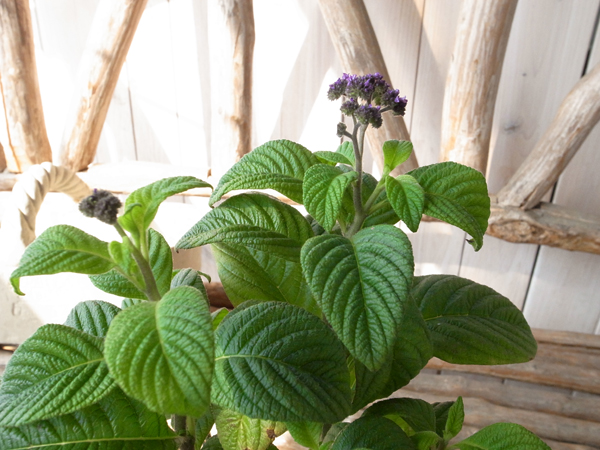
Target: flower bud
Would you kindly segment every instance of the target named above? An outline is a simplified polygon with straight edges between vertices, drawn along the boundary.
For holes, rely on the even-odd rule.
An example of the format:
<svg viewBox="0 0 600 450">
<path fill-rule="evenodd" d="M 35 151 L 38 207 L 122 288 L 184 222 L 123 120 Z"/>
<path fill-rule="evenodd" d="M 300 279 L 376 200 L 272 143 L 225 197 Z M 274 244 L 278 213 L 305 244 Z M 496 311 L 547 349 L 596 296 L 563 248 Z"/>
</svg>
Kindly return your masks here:
<svg viewBox="0 0 600 450">
<path fill-rule="evenodd" d="M 106 223 L 111 225 L 116 223 L 118 211 L 122 204 L 120 200 L 110 192 L 103 190 L 94 189 L 94 193 L 91 195 L 83 199 L 79 204 L 79 209 L 86 217 L 93 217 Z"/>
</svg>

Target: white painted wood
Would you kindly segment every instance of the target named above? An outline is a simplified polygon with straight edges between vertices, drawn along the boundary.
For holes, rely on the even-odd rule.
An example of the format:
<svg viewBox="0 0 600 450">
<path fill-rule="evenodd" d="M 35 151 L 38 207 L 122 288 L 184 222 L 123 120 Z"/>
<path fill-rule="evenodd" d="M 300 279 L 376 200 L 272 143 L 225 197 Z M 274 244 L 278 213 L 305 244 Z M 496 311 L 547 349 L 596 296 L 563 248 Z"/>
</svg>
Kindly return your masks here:
<svg viewBox="0 0 600 450">
<path fill-rule="evenodd" d="M 414 96 L 408 99 L 407 116 L 411 117 L 411 137 L 420 165 L 426 165 L 438 162 L 441 139 L 442 108 L 446 78 L 459 19 L 459 14 L 461 2 L 457 0 L 427 0 L 424 5 L 422 30 Z M 414 248 L 416 275 L 424 275 L 438 273 L 458 274 L 465 235 L 461 230 L 443 223 L 422 223 L 416 234 L 408 234 Z"/>
<path fill-rule="evenodd" d="M 586 332 L 600 334 L 600 256 L 571 252 L 550 248 L 541 248 L 538 258 L 525 308 L 526 316 L 530 322 L 544 328 Z M 597 194 L 600 190 L 600 181 L 597 176 L 600 160 L 598 149 L 600 145 L 600 127 L 596 126 L 561 176 L 556 186 L 553 201 L 557 204 L 592 214 L 600 215 L 600 199 Z M 600 62 L 600 34 L 597 33 L 588 65 L 589 70 Z"/>
<path fill-rule="evenodd" d="M 130 88 L 137 157 L 141 161 L 151 161 L 181 165 L 182 161 L 175 88 L 175 78 L 173 60 L 172 35 L 170 20 L 170 9 L 168 0 L 150 0 L 140 21 L 127 58 L 127 70 Z"/>
<path fill-rule="evenodd" d="M 494 193 L 509 179 L 549 125 L 561 101 L 579 79 L 584 63 L 598 5 L 597 1 L 564 2 L 540 0 L 529 0 L 518 3 L 506 53 L 494 116 L 494 127 L 488 172 L 489 192 Z M 529 283 L 527 273 L 532 271 L 537 252 L 537 246 L 516 244 L 496 240 L 486 236 L 483 249 L 476 254 L 467 243 L 464 250 L 460 275 L 480 283 L 490 285 L 522 308 Z"/>
</svg>

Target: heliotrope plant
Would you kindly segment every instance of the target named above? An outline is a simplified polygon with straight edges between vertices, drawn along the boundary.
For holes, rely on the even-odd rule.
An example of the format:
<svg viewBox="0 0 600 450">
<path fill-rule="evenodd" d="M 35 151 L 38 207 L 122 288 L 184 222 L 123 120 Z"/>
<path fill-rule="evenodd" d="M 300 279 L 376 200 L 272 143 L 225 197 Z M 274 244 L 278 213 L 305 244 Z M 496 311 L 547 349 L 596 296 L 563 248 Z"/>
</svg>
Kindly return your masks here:
<svg viewBox="0 0 600 450">
<path fill-rule="evenodd" d="M 384 399 L 413 379 L 433 356 L 457 364 L 506 364 L 532 360 L 537 345 L 521 312 L 509 300 L 487 287 L 453 275 L 415 276 L 411 242 L 396 224 L 401 221 L 416 232 L 423 214 L 445 221 L 469 233 L 474 250 L 480 250 L 491 209 L 485 179 L 478 171 L 452 162 L 430 165 L 393 178 L 390 173 L 410 156 L 412 143 L 392 140 L 383 144 L 384 168 L 379 181 L 362 169 L 365 130 L 382 125 L 382 113 L 403 114 L 407 103 L 379 74 L 363 76 L 345 75 L 329 87 L 328 97 L 333 100 L 343 97 L 342 110 L 352 121 L 351 129 L 340 123 L 337 134 L 349 138 L 335 151 L 312 152 L 287 140 L 268 142 L 241 159 L 220 181 L 208 202 L 215 207 L 180 239 L 178 249 L 212 245 L 221 281 L 236 309 L 210 311 L 201 273 L 191 269 L 173 271 L 170 247 L 160 234 L 149 227 L 161 202 L 172 195 L 209 184 L 193 177 L 167 178 L 135 191 L 127 199 L 119 217 L 120 201 L 106 191 L 96 191 L 81 203 L 80 211 L 114 226 L 122 240 L 106 243 L 74 227 L 59 225 L 46 230 L 27 249 L 10 281 L 20 294 L 20 277 L 61 272 L 86 273 L 97 288 L 124 298 L 120 307 L 101 301 L 86 301 L 74 307 L 64 325 L 46 324 L 16 350 L 0 386 L 0 450 L 32 448 L 59 449 L 274 449 L 272 441 L 287 429 L 298 443 L 314 450 L 389 449 L 549 449 L 540 439 L 516 423 L 491 425 L 459 443 L 450 442 L 460 432 L 464 417 L 463 400 L 433 404 L 410 398 Z M 265 193 L 247 192 L 222 200 L 224 195 L 239 189 L 272 189 L 307 208 L 309 216 Z M 364 409 L 360 418 L 348 424 L 343 419 Z M 218 434 L 209 436 L 214 424 Z"/>
</svg>

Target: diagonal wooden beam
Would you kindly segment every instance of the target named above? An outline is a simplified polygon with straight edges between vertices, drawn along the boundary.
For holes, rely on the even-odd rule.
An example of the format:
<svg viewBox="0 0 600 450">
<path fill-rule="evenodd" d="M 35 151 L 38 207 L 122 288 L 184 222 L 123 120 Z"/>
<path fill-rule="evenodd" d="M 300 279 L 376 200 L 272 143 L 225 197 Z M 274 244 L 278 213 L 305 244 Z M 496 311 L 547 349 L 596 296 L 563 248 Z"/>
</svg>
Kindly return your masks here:
<svg viewBox="0 0 600 450">
<path fill-rule="evenodd" d="M 503 62 L 512 23 L 518 0 L 465 0 L 462 5 L 460 22 L 455 43 L 452 60 L 447 77 L 443 109 L 441 161 L 455 161 L 469 166 L 485 174 L 487 165 L 494 110 Z"/>
<path fill-rule="evenodd" d="M 379 72 L 389 83 L 390 79 L 376 36 L 363 0 L 319 0 L 320 7 L 336 51 L 346 72 L 356 74 L 363 74 Z M 410 140 L 410 136 L 404 120 L 401 116 L 393 116 L 389 113 L 384 119 L 382 127 L 377 130 L 369 129 L 367 136 L 373 158 L 379 168 L 383 168 L 383 156 L 381 151 L 384 141 L 391 139 Z M 400 167 L 401 173 L 418 168 L 418 163 L 414 151 L 409 160 Z"/>
<path fill-rule="evenodd" d="M 498 201 L 500 205 L 521 207 L 526 210 L 533 208 L 537 205 L 548 190 L 552 187 L 591 131 L 600 119 L 600 62 L 594 69 L 580 80 L 563 101 L 552 123 L 523 163 L 506 185 L 498 193 Z"/>
<path fill-rule="evenodd" d="M 0 0 L 0 88 L 4 103 L 9 140 L 6 153 L 8 169 L 14 172 L 21 172 L 32 165 L 52 160 L 52 153 L 46 130 L 38 81 L 30 10 L 28 0 Z"/>
<path fill-rule="evenodd" d="M 252 74 L 255 37 L 253 6 L 253 0 L 209 0 L 208 5 L 209 35 L 209 45 L 211 76 L 211 100 L 213 112 L 211 122 L 211 172 L 213 176 L 220 177 L 236 162 L 243 156 L 251 151 L 252 121 Z"/>
<path fill-rule="evenodd" d="M 115 88 L 124 62 L 146 4 L 148 0 L 102 0 L 97 9 L 79 70 L 78 80 L 76 82 L 76 100 L 68 116 L 63 137 L 63 147 L 61 151 L 61 163 L 74 171 L 85 170 L 94 159 L 101 133 Z"/>
</svg>

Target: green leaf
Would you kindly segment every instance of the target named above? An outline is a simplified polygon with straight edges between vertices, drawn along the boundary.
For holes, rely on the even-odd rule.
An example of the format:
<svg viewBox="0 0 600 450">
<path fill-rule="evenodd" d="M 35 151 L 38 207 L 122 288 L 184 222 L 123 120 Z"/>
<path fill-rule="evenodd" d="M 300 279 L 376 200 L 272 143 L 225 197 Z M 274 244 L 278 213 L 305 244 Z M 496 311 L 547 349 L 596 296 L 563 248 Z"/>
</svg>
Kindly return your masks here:
<svg viewBox="0 0 600 450">
<path fill-rule="evenodd" d="M 222 407 L 219 411 L 216 417 L 216 423 L 219 439 L 224 450 L 267 450 L 274 439 L 285 431 L 285 426 L 276 422 L 272 421 L 257 419 L 253 419 L 234 411 Z"/>
<path fill-rule="evenodd" d="M 433 431 L 421 431 L 423 432 L 418 432 L 411 436 L 411 439 L 414 443 L 417 449 L 418 450 L 430 450 L 433 448 L 438 448 L 441 438 Z"/>
<path fill-rule="evenodd" d="M 398 166 L 408 160 L 413 150 L 413 146 L 412 142 L 408 141 L 389 140 L 383 144 L 384 164 L 383 174 L 386 175 L 393 171 Z"/>
<path fill-rule="evenodd" d="M 105 337 L 107 331 L 112 320 L 122 309 L 110 303 L 102 301 L 92 300 L 79 303 L 71 311 L 65 323 L 65 325 L 98 337 Z"/>
<path fill-rule="evenodd" d="M 353 161 L 343 154 L 338 152 L 322 151 L 317 151 L 313 153 L 318 159 L 322 163 L 330 165 L 343 164 L 350 165 L 348 166 L 353 166 Z"/>
<path fill-rule="evenodd" d="M 221 444 L 218 436 L 213 436 L 206 440 L 204 444 L 201 448 L 201 450 L 223 450 L 223 448 Z"/>
<path fill-rule="evenodd" d="M 178 271 L 172 279 L 170 284 L 171 289 L 180 286 L 190 286 L 195 288 L 205 293 L 206 292 L 202 278 L 200 272 L 190 268 L 186 268 Z"/>
<path fill-rule="evenodd" d="M 349 372 L 346 365 L 343 346 L 324 322 L 301 308 L 278 302 L 268 302 L 250 306 L 236 313 L 230 313 L 216 331 L 216 361 L 213 388 L 213 402 L 221 406 L 238 411 L 250 417 L 281 421 L 310 421 L 332 423 L 346 417 L 350 408 Z"/>
<path fill-rule="evenodd" d="M 323 424 L 316 422 L 286 422 L 287 428 L 293 438 L 298 444 L 311 449 L 318 449 L 320 439 L 323 429 Z"/>
<path fill-rule="evenodd" d="M 356 386 L 352 411 L 355 412 L 375 400 L 386 397 L 409 383 L 425 366 L 431 358 L 433 353 L 428 330 L 419 310 L 411 298 L 404 302 L 402 320 L 398 328 L 397 336 L 392 355 L 378 371 L 370 371 L 362 364 L 358 362 L 355 364 Z"/>
<path fill-rule="evenodd" d="M 313 232 L 307 220 L 294 208 L 266 195 L 254 193 L 239 195 L 226 200 L 221 205 L 210 212 L 188 232 L 184 236 L 177 245 L 178 248 L 191 248 L 211 243 L 215 257 L 220 278 L 227 295 L 235 306 L 249 299 L 268 301 L 277 300 L 303 307 L 319 316 L 320 312 L 303 277 L 300 262 L 300 247 L 308 238 L 313 236 Z"/>
<path fill-rule="evenodd" d="M 445 361 L 457 364 L 506 364 L 530 361 L 536 354 L 537 344 L 521 311 L 507 299 L 490 288 L 459 277 L 448 275 L 432 275 L 416 278 L 412 290 L 412 295 L 420 309 L 430 331 L 435 356 Z"/>
<path fill-rule="evenodd" d="M 5 371 L 0 389 L 0 426 L 16 426 L 51 417 L 72 412 L 93 404 L 108 394 L 115 386 L 114 380 L 110 375 L 102 354 L 103 346 L 103 339 L 63 325 L 49 324 L 41 327 L 15 351 Z"/>
<path fill-rule="evenodd" d="M 464 440 L 451 446 L 450 449 L 471 450 L 552 450 L 541 439 L 523 427 L 519 425 L 511 423 L 498 423 L 486 427 Z"/>
<path fill-rule="evenodd" d="M 441 437 L 443 437 L 443 434 L 446 427 L 446 423 L 448 419 L 449 411 L 452 406 L 455 402 L 451 401 L 445 402 L 437 402 L 432 404 L 434 411 L 436 415 L 436 433 Z"/>
<path fill-rule="evenodd" d="M 401 428 L 388 419 L 370 416 L 372 417 L 362 417 L 348 425 L 337 438 L 330 450 L 354 450 L 360 448 L 383 450 L 416 450 L 416 448 L 408 436 L 403 432 Z"/>
<path fill-rule="evenodd" d="M 26 276 L 52 274 L 64 272 L 72 272 L 86 274 L 100 274 L 108 271 L 115 266 L 108 252 L 108 244 L 74 227 L 66 225 L 57 225 L 46 230 L 32 243 L 27 247 L 20 261 L 19 266 L 11 275 L 10 281 L 16 293 L 20 295 L 24 295 L 19 288 L 19 278 Z"/>
<path fill-rule="evenodd" d="M 148 229 L 149 262 L 156 281 L 159 292 L 162 296 L 169 290 L 172 272 L 172 257 L 170 247 L 162 235 L 153 229 Z M 146 299 L 145 294 L 136 288 L 134 284 L 114 269 L 100 275 L 94 275 L 89 277 L 93 284 L 98 288 L 105 292 L 122 297 L 141 299 Z"/>
<path fill-rule="evenodd" d="M 105 346 L 105 356 L 112 375 L 127 394 L 145 403 L 151 410 L 165 414 L 189 415 L 195 417 L 201 416 L 209 405 L 214 353 L 212 325 L 207 303 L 198 290 L 187 286 L 180 286 L 168 292 L 160 302 L 146 302 L 132 306 L 122 311 L 113 321 L 107 334 Z"/>
<path fill-rule="evenodd" d="M 125 309 L 137 304 L 143 303 L 145 300 L 140 299 L 126 298 L 124 300 L 123 298 L 121 305 L 121 309 Z"/>
<path fill-rule="evenodd" d="M 323 227 L 328 233 L 333 228 L 341 211 L 343 196 L 346 189 L 359 175 L 355 172 L 344 172 L 338 168 L 322 164 L 318 164 L 313 166 L 306 171 L 303 188 L 303 196 L 306 209 Z"/>
<path fill-rule="evenodd" d="M 216 330 L 217 328 L 224 319 L 229 313 L 229 310 L 226 308 L 221 308 L 211 313 L 212 320 L 213 330 Z"/>
<path fill-rule="evenodd" d="M 395 212 L 406 224 L 411 231 L 416 232 L 419 226 L 425 205 L 425 193 L 423 189 L 412 175 L 401 175 L 395 178 L 389 177 L 386 178 L 386 187 L 387 197 Z"/>
<path fill-rule="evenodd" d="M 215 422 L 215 415 L 213 414 L 212 407 L 209 407 L 205 413 L 201 417 L 196 420 L 194 433 L 195 437 L 195 448 L 200 448 L 202 444 L 208 437 Z"/>
<path fill-rule="evenodd" d="M 269 141 L 243 157 L 223 176 L 209 201 L 210 207 L 227 192 L 240 189 L 273 189 L 293 200 L 302 204 L 302 183 L 306 170 L 313 165 L 318 163 L 317 157 L 311 152 L 299 144 L 286 140 Z"/>
<path fill-rule="evenodd" d="M 144 286 L 144 282 L 143 277 L 137 264 L 132 255 L 131 241 L 128 241 L 128 244 L 115 241 L 109 242 L 109 254 L 118 267 L 126 274 L 129 279 L 135 280 L 135 283 L 141 286 Z"/>
<path fill-rule="evenodd" d="M 452 162 L 444 162 L 419 168 L 408 173 L 415 178 L 425 191 L 425 214 L 437 218 L 453 225 L 467 232 L 473 238 L 470 242 L 477 252 L 483 244 L 483 236 L 487 228 L 490 211 L 490 201 L 484 176 L 478 170 Z"/>
<path fill-rule="evenodd" d="M 407 435 L 411 436 L 418 432 L 427 431 L 431 431 L 435 432 L 436 426 L 436 419 L 433 406 L 423 400 L 408 398 L 394 398 L 381 401 L 376 403 L 371 406 L 363 413 L 363 417 L 374 416 L 381 417 L 385 417 L 393 421 L 404 430 Z"/>
<path fill-rule="evenodd" d="M 448 418 L 446 422 L 445 427 L 443 434 L 443 437 L 447 442 L 454 437 L 461 431 L 463 424 L 465 416 L 464 411 L 464 407 L 462 397 L 459 396 L 456 402 L 454 402 L 448 411 Z"/>
<path fill-rule="evenodd" d="M 133 204 L 138 203 L 139 206 L 131 208 L 128 213 L 119 218 L 120 225 L 126 230 L 132 233 L 136 240 L 143 236 L 154 218 L 161 203 L 169 197 L 186 191 L 193 188 L 212 187 L 210 184 L 191 176 L 181 176 L 162 179 L 136 190 L 129 195 L 124 205 L 126 210 Z"/>
<path fill-rule="evenodd" d="M 341 154 L 345 156 L 351 163 L 350 165 L 354 167 L 355 165 L 355 155 L 353 146 L 352 142 L 348 141 L 345 141 L 340 145 L 336 151 L 336 152 Z"/>
<path fill-rule="evenodd" d="M 370 370 L 377 370 L 390 358 L 396 339 L 397 328 L 402 319 L 402 304 L 407 299 L 412 280 L 414 267 L 411 244 L 403 231 L 389 225 L 379 225 L 359 232 L 350 239 L 334 235 L 322 235 L 308 240 L 302 249 L 302 267 L 309 285 L 331 326 L 353 356 Z"/>
<path fill-rule="evenodd" d="M 115 389 L 112 393 L 95 404 L 70 414 L 18 427 L 0 427 L 0 450 L 42 449 L 47 450 L 76 449 L 83 450 L 143 449 L 148 450 L 176 450 L 175 436 L 168 426 L 164 416 L 150 412 L 141 404 L 127 397 L 119 389 Z"/>
</svg>

